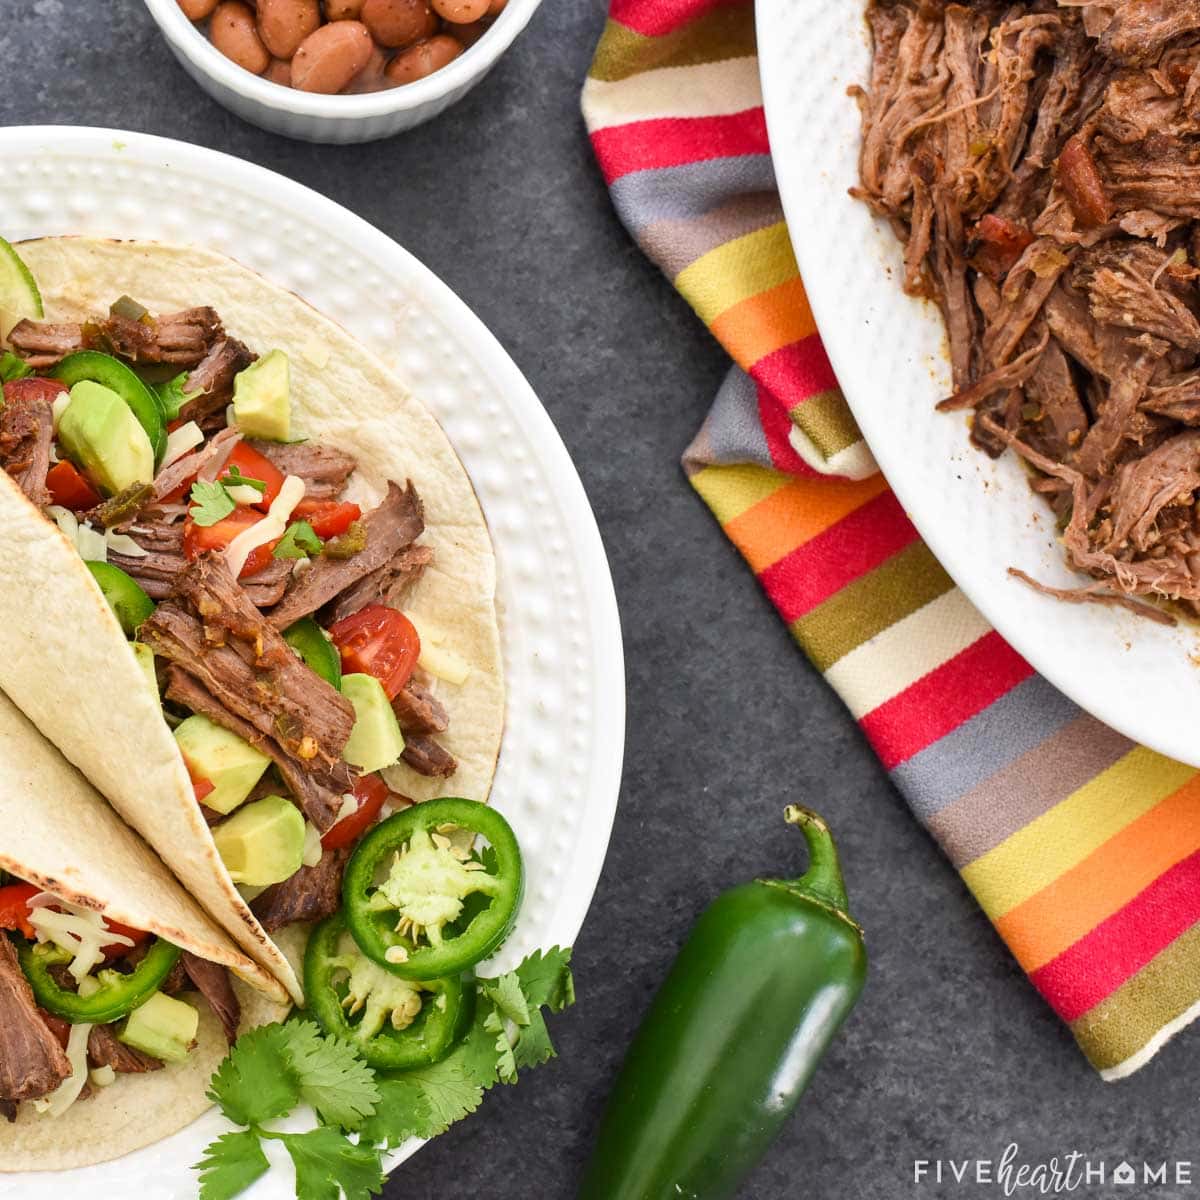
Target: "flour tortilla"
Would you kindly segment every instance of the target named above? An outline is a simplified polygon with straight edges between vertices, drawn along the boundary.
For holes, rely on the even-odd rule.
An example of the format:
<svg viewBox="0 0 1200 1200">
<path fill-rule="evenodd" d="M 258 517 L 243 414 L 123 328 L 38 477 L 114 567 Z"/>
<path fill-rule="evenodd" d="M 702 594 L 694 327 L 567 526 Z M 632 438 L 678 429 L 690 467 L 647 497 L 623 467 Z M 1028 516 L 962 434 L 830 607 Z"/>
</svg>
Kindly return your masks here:
<svg viewBox="0 0 1200 1200">
<path fill-rule="evenodd" d="M 425 541 L 435 558 L 402 608 L 448 633 L 447 647 L 470 664 L 470 676 L 460 688 L 438 681 L 435 691 L 450 714 L 450 730 L 439 738 L 460 764 L 449 780 L 429 779 L 401 764 L 387 774 L 392 788 L 417 800 L 448 794 L 487 800 L 503 731 L 504 693 L 495 600 L 495 561 L 489 533 L 469 478 L 438 423 L 372 353 L 300 299 L 223 256 L 195 248 L 77 238 L 53 238 L 23 243 L 18 250 L 39 284 L 48 321 L 77 321 L 103 312 L 124 293 L 156 314 L 209 304 L 218 310 L 228 331 L 258 353 L 281 348 L 290 359 L 294 429 L 354 454 L 359 464 L 350 496 L 366 509 L 383 497 L 388 479 L 413 481 L 425 506 Z M 0 471 L 0 686 L 154 848 L 186 888 L 254 960 L 273 973 L 299 1003 L 304 999 L 296 972 L 244 902 L 221 862 L 174 739 L 123 633 L 73 546 L 30 504 L 12 481 Z"/>
<path fill-rule="evenodd" d="M 284 991 L 276 980 L 247 958 L 195 903 L 138 836 L 129 829 L 78 772 L 38 732 L 6 696 L 0 693 L 0 850 L 0 868 L 76 904 L 83 905 L 130 926 L 158 934 L 196 954 L 230 968 L 270 994 L 234 983 L 243 1007 L 243 1028 L 282 1018 Z M 199 1044 L 187 1061 L 144 1075 L 125 1075 L 89 1099 L 79 1101 L 57 1118 L 39 1116 L 29 1102 L 21 1105 L 16 1123 L 0 1122 L 0 1172 L 69 1168 L 104 1161 L 160 1139 L 187 1125 L 211 1105 L 204 1095 L 213 1071 L 228 1051 L 224 1036 L 206 1003 L 198 1001 L 201 1017 Z"/>
</svg>

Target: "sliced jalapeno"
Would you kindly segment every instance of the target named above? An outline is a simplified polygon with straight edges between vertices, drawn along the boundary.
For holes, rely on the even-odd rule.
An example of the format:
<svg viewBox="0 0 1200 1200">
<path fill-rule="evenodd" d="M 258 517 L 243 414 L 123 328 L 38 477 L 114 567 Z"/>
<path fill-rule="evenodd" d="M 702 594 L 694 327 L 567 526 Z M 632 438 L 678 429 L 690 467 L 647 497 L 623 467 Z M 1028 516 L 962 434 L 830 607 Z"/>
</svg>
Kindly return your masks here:
<svg viewBox="0 0 1200 1200">
<path fill-rule="evenodd" d="M 290 626 L 284 633 L 284 639 L 311 669 L 335 688 L 340 688 L 342 672 L 339 653 L 318 623 L 310 617 L 306 617 Z"/>
<path fill-rule="evenodd" d="M 154 611 L 156 606 L 139 584 L 133 578 L 116 566 L 105 562 L 87 561 L 86 565 L 94 578 L 127 637 L 133 637 L 139 627 Z"/>
<path fill-rule="evenodd" d="M 488 957 L 508 935 L 515 921 L 524 888 L 523 864 L 516 837 L 505 819 L 494 809 L 469 799 L 443 798 L 423 802 L 387 818 L 366 834 L 350 859 L 343 882 L 343 898 L 348 928 L 362 951 L 384 969 L 403 978 L 421 980 L 452 976 Z M 491 850 L 480 852 L 465 849 L 479 835 L 487 840 Z"/>
<path fill-rule="evenodd" d="M 327 1034 L 351 1041 L 370 1065 L 381 1070 L 408 1070 L 435 1063 L 445 1057 L 466 1032 L 472 1016 L 474 992 L 468 975 L 421 981 L 403 979 L 364 956 L 349 934 L 344 914 L 337 913 L 323 921 L 311 934 L 305 954 L 304 983 L 309 1010 Z"/>
</svg>

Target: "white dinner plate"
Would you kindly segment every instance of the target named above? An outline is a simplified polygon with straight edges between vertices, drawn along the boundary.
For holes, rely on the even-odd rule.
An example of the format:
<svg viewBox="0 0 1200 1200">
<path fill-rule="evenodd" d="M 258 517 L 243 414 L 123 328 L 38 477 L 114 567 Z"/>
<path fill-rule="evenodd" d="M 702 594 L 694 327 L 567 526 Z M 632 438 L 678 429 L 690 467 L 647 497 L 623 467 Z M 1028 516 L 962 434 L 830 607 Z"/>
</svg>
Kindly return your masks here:
<svg viewBox="0 0 1200 1200">
<path fill-rule="evenodd" d="M 937 414 L 933 405 L 952 391 L 943 324 L 937 307 L 902 294 L 902 250 L 892 231 L 846 192 L 856 181 L 860 133 L 858 108 L 846 88 L 867 81 L 870 53 L 862 0 L 757 0 L 758 43 L 770 143 L 791 237 L 815 317 L 838 380 L 877 462 L 922 537 L 959 587 L 1006 640 L 1051 683 L 1096 717 L 1137 742 L 1199 767 L 1200 666 L 1198 628 L 1184 623 L 1172 630 L 1119 609 L 1062 603 L 1038 594 L 1006 573 L 1011 565 L 1052 586 L 1074 587 L 1084 580 L 1066 567 L 1050 510 L 1030 492 L 1024 472 L 1011 453 L 995 462 L 969 445 L 963 414 Z"/>
<path fill-rule="evenodd" d="M 526 895 L 517 926 L 494 966 L 505 971 L 535 948 L 572 944 L 584 920 L 604 859 L 618 795 L 624 739 L 624 677 L 621 637 L 611 577 L 592 511 L 565 447 L 527 380 L 485 326 L 443 282 L 391 239 L 339 205 L 279 175 L 247 162 L 172 140 L 102 129 L 31 127 L 0 129 L 0 234 L 13 241 L 34 236 L 81 233 L 194 244 L 227 254 L 312 303 L 393 365 L 398 377 L 440 420 L 471 476 L 495 541 L 499 572 L 498 608 L 507 678 L 506 726 L 492 800 L 516 828 L 528 870 Z M 190 1167 L 228 1123 L 212 1110 L 182 1132 L 113 1162 L 80 1170 L 0 1176 L 0 1196 L 54 1200 L 66 1195 L 123 1196 L 146 1200 L 194 1197 L 198 1183 Z M 283 1162 L 245 1195 L 256 1200 L 294 1195 L 290 1166 Z M 390 1156 L 392 1169 L 421 1145 L 414 1140 Z M 471 1120 L 487 1120 L 487 1101 Z M 520 1086 L 537 1087 L 533 1072 Z M 267 1152 L 277 1162 L 277 1142 Z"/>
</svg>

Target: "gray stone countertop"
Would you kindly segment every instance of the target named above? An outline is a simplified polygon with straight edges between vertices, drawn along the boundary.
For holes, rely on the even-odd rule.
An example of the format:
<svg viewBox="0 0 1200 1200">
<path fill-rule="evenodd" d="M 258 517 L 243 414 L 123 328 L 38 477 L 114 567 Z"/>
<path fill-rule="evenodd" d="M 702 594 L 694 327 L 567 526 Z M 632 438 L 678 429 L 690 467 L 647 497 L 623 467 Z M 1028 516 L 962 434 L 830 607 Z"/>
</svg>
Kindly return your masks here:
<svg viewBox="0 0 1200 1200">
<path fill-rule="evenodd" d="M 1000 1188 L 913 1181 L 915 1159 L 998 1158 L 1012 1141 L 1027 1162 L 1080 1150 L 1098 1161 L 1198 1159 L 1195 1067 L 1199 1035 L 1185 1034 L 1139 1075 L 1119 1085 L 1102 1084 L 1029 985 L 948 864 L 907 812 L 847 713 L 799 651 L 677 465 L 728 366 L 723 353 L 663 277 L 646 262 L 615 219 L 586 141 L 577 96 L 606 13 L 602 0 L 547 0 L 522 38 L 474 93 L 438 121 L 388 142 L 344 148 L 291 143 L 243 123 L 204 96 L 173 61 L 140 0 L 0 0 L 0 124 L 53 123 L 115 126 L 197 142 L 262 164 L 317 189 L 386 231 L 446 280 L 488 324 L 531 380 L 575 458 L 605 539 L 623 615 L 630 707 L 621 801 L 602 882 L 575 951 L 579 1004 L 552 1024 L 561 1057 L 486 1100 L 482 1110 L 402 1166 L 385 1193 L 396 1200 L 557 1200 L 571 1196 L 608 1088 L 638 1019 L 700 907 L 727 886 L 802 862 L 799 846 L 778 820 L 784 802 L 799 799 L 825 812 L 839 836 L 855 912 L 868 931 L 872 973 L 863 999 L 782 1138 L 740 1193 L 747 1200 L 1002 1196 Z M 1151 1187 L 1153 1198 L 1200 1196 L 1200 1166 L 1195 1185 Z M 1075 1195 L 1132 1196 L 1138 1189 L 1089 1187 Z"/>
</svg>

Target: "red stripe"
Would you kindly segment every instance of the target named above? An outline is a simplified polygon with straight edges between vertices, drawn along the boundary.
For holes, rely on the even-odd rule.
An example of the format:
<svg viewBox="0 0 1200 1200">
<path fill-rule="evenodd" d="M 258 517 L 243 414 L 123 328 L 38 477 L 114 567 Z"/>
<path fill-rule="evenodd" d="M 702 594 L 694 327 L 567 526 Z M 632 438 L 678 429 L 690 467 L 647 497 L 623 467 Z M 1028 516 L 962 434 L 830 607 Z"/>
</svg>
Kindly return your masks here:
<svg viewBox="0 0 1200 1200">
<path fill-rule="evenodd" d="M 1161 951 L 1200 920 L 1200 850 L 1169 869 L 1121 909 L 1109 917 L 1056 958 L 1030 975 L 1032 982 L 1060 1016 L 1068 1022 L 1079 1019 L 1149 963 Z"/>
<path fill-rule="evenodd" d="M 962 725 L 1034 673 L 1031 667 L 993 630 L 861 719 L 860 724 L 886 769 L 892 769 Z"/>
<path fill-rule="evenodd" d="M 645 0 L 611 0 L 610 18 L 643 35 L 650 37 L 664 35 L 699 18 L 713 9 L 734 4 L 748 4 L 749 0 L 654 0 L 650 4 Z"/>
<path fill-rule="evenodd" d="M 818 473 L 801 459 L 788 438 L 793 427 L 789 413 L 765 388 L 757 387 L 758 415 L 774 469 L 793 475 L 814 476 Z"/>
<path fill-rule="evenodd" d="M 874 498 L 764 570 L 759 580 L 785 620 L 790 623 L 811 610 L 850 583 L 917 539 L 916 532 L 893 494 L 889 490 Z"/>
<path fill-rule="evenodd" d="M 592 143 L 600 166 L 608 184 L 632 172 L 677 166 L 716 159 L 769 153 L 764 112 L 760 106 L 737 113 L 713 117 L 669 118 L 635 121 L 598 130 L 592 134 Z"/>
<path fill-rule="evenodd" d="M 762 358 L 752 366 L 749 373 L 759 385 L 768 389 L 788 411 L 793 409 L 815 395 L 837 389 L 838 384 L 825 350 L 818 334 L 812 334 L 798 341 L 784 346 Z"/>
</svg>

